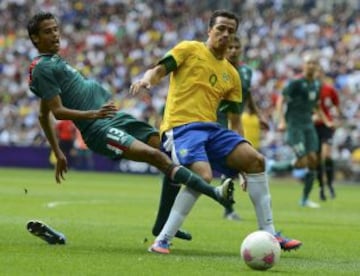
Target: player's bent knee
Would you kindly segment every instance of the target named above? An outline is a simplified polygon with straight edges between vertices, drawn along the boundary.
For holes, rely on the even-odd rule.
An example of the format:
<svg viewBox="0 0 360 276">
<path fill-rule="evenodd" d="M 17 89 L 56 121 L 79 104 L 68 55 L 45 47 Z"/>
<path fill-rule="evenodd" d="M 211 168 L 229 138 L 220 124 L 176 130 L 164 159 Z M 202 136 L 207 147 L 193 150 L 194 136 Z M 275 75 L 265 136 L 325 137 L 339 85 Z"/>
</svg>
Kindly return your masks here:
<svg viewBox="0 0 360 276">
<path fill-rule="evenodd" d="M 264 156 L 260 154 L 257 154 L 250 158 L 249 157 L 248 167 L 246 171 L 244 172 L 249 173 L 260 173 L 265 171 L 265 160 Z"/>
</svg>

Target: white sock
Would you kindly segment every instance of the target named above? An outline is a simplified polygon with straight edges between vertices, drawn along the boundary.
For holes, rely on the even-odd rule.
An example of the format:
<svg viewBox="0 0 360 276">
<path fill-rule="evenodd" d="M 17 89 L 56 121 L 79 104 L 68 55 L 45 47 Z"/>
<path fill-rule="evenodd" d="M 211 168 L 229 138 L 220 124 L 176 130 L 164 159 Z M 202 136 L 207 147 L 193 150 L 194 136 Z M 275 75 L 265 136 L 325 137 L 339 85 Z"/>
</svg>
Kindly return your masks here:
<svg viewBox="0 0 360 276">
<path fill-rule="evenodd" d="M 197 200 L 201 194 L 185 186 L 179 193 L 176 198 L 174 203 L 167 221 L 161 231 L 159 235 L 156 237 L 156 241 L 163 240 L 171 241 L 182 224 Z"/>
<path fill-rule="evenodd" d="M 247 188 L 250 198 L 254 206 L 256 214 L 259 229 L 264 230 L 274 235 L 275 233 L 275 228 L 273 222 L 272 216 L 271 199 L 267 177 L 264 171 L 263 173 L 251 174 L 247 174 L 247 184 L 248 182 Z"/>
</svg>

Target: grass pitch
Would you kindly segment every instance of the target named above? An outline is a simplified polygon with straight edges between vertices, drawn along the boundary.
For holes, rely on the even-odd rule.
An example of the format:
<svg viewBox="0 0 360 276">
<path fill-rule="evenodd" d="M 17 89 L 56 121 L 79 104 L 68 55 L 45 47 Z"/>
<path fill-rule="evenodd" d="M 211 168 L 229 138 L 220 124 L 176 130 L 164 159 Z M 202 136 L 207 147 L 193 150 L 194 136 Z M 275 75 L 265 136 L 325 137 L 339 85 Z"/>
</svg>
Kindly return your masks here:
<svg viewBox="0 0 360 276">
<path fill-rule="evenodd" d="M 256 229 L 256 222 L 254 212 L 247 194 L 239 191 L 236 192 L 236 208 L 244 219 L 240 222 L 227 221 L 222 218 L 223 208 L 204 196 L 200 198 L 183 226 L 194 235 L 191 242 L 174 239 L 171 254 L 166 256 L 148 253 L 147 248 L 153 240 L 151 229 L 157 210 L 160 191 L 160 176 L 147 176 L 110 173 L 78 172 L 72 171 L 66 176 L 67 180 L 61 185 L 55 184 L 52 170 L 33 170 L 0 168 L 0 275 L 219 275 L 262 275 L 266 272 L 270 275 L 360 275 L 360 209 L 359 204 L 360 186 L 336 183 L 337 198 L 323 203 L 321 209 L 308 209 L 299 207 L 298 202 L 301 191 L 301 184 L 291 179 L 270 179 L 275 223 L 278 230 L 283 230 L 284 234 L 303 241 L 303 246 L 296 252 L 283 252 L 279 264 L 265 272 L 253 271 L 240 260 L 239 251 L 241 242 L 246 235 Z M 39 219 L 65 234 L 67 238 L 67 245 L 50 245 L 26 232 L 26 222 L 31 219 Z M 317 201 L 318 190 L 315 186 L 312 196 Z"/>
</svg>

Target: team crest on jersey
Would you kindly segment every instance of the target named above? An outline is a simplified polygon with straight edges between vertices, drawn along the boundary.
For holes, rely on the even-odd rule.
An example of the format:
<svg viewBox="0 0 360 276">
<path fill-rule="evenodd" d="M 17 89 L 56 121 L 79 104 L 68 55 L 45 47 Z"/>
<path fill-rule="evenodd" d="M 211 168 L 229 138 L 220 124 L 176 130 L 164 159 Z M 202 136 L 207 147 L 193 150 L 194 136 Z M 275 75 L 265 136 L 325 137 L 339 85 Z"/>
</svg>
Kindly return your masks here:
<svg viewBox="0 0 360 276">
<path fill-rule="evenodd" d="M 187 156 L 188 152 L 188 149 L 181 149 L 179 152 L 180 156 L 183 157 Z"/>
<path fill-rule="evenodd" d="M 222 76 L 223 80 L 226 82 L 228 82 L 230 79 L 230 77 L 228 73 L 224 72 Z"/>
<path fill-rule="evenodd" d="M 217 82 L 217 76 L 215 74 L 211 74 L 209 80 L 209 81 L 211 85 L 211 86 L 215 86 L 215 85 Z"/>
</svg>

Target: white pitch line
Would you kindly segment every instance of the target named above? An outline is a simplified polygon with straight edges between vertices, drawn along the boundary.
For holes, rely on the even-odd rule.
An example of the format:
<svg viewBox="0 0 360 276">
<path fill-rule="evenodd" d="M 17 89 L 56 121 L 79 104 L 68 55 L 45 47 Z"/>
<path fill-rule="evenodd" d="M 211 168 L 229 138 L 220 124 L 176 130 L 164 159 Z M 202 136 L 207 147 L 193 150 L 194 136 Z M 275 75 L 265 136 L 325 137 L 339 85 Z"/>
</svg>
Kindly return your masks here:
<svg viewBox="0 0 360 276">
<path fill-rule="evenodd" d="M 47 203 L 46 202 L 46 207 L 50 208 L 54 208 L 59 206 L 62 205 L 70 205 L 87 204 L 101 204 L 110 202 L 111 201 L 101 200 L 83 200 L 81 201 L 54 201 Z"/>
</svg>

